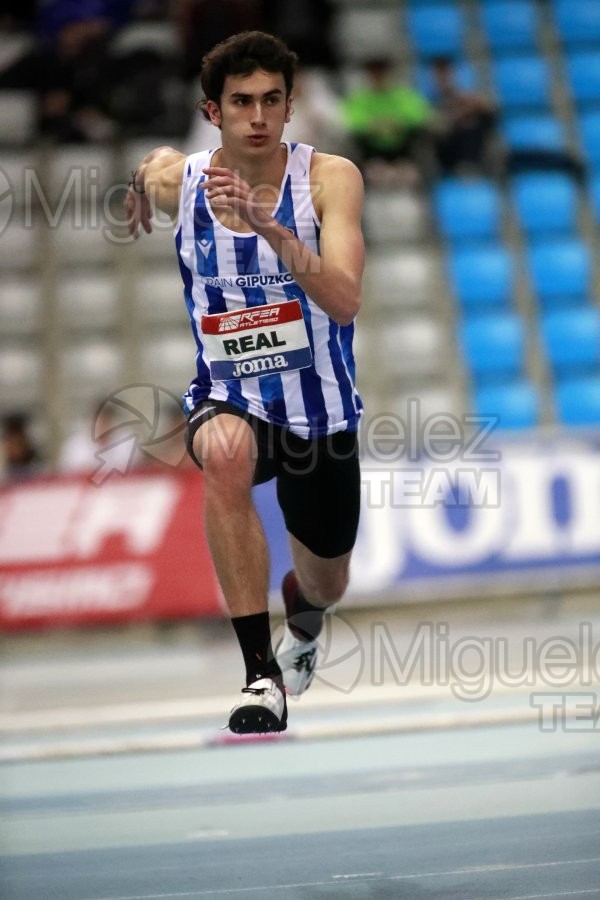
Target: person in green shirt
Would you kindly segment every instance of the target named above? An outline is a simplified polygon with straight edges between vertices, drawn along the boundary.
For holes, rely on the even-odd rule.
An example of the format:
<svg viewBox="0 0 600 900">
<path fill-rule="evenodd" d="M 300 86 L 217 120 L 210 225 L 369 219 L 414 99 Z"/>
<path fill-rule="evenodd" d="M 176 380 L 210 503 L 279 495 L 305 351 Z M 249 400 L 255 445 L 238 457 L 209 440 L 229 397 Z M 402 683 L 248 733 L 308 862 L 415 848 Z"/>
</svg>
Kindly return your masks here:
<svg viewBox="0 0 600 900">
<path fill-rule="evenodd" d="M 390 60 L 385 59 L 373 59 L 364 64 L 368 77 L 368 84 L 348 94 L 342 102 L 342 111 L 346 126 L 354 141 L 359 159 L 359 163 L 363 168 L 372 160 L 394 163 L 400 160 L 417 160 L 416 147 L 432 123 L 433 111 L 429 103 L 422 95 L 408 87 L 393 83 Z"/>
</svg>

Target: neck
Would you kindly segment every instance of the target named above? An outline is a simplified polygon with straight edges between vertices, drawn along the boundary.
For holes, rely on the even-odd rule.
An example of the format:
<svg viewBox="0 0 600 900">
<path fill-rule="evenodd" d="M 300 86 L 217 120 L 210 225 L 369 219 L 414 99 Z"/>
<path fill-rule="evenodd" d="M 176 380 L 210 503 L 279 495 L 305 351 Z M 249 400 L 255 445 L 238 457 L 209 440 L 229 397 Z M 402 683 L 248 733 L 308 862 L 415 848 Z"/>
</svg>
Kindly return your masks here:
<svg viewBox="0 0 600 900">
<path fill-rule="evenodd" d="M 260 185 L 270 184 L 279 188 L 282 180 L 287 160 L 286 146 L 279 145 L 270 156 L 259 159 L 249 159 L 245 157 L 236 155 L 234 151 L 224 146 L 218 151 L 213 159 L 213 165 L 228 168 L 239 173 L 242 178 L 252 187 Z"/>
</svg>

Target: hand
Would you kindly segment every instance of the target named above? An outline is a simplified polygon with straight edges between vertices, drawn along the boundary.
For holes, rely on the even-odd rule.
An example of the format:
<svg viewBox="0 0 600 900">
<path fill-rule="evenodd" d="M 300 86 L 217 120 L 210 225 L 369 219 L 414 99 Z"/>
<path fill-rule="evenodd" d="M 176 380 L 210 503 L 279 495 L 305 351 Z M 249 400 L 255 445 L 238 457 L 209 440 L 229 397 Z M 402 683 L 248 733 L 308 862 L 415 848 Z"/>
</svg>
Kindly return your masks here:
<svg viewBox="0 0 600 900">
<path fill-rule="evenodd" d="M 209 167 L 202 170 L 208 176 L 207 180 L 201 183 L 199 187 L 206 191 L 206 196 L 214 207 L 234 212 L 248 225 L 254 229 L 268 225 L 272 220 L 271 212 L 274 206 L 275 200 L 273 193 L 274 189 L 269 186 L 253 189 L 236 173 L 231 169 L 220 167 Z M 262 193 L 263 199 L 258 195 Z"/>
<path fill-rule="evenodd" d="M 145 192 L 134 191 L 130 186 L 124 200 L 124 208 L 126 213 L 128 230 L 130 235 L 137 239 L 139 235 L 140 224 L 146 233 L 150 234 L 152 230 L 151 220 L 152 216 L 152 208 L 149 200 Z"/>
</svg>

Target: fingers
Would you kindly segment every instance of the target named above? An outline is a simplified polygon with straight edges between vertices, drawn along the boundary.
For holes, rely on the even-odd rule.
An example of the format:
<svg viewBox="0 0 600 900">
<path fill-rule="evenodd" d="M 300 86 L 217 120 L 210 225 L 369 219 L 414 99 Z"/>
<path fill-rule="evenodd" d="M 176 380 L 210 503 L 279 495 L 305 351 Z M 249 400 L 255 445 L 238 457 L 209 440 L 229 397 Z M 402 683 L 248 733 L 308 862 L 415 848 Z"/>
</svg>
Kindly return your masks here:
<svg viewBox="0 0 600 900">
<path fill-rule="evenodd" d="M 136 240 L 140 237 L 140 225 L 147 234 L 151 234 L 153 229 L 151 223 L 147 220 L 128 220 L 128 231 L 130 235 Z"/>
<path fill-rule="evenodd" d="M 233 206 L 233 198 L 229 198 L 226 194 L 217 194 L 213 197 L 209 197 L 213 206 Z"/>
<path fill-rule="evenodd" d="M 221 167 L 208 167 L 201 170 L 209 177 L 204 181 L 199 184 L 200 190 L 210 191 L 215 188 L 239 185 L 245 184 L 236 173 L 229 169 Z"/>
<path fill-rule="evenodd" d="M 231 180 L 226 178 L 215 178 L 201 185 L 205 190 L 207 199 L 214 205 L 224 206 L 231 203 L 240 198 L 241 194 L 239 187 L 231 182 Z"/>
<path fill-rule="evenodd" d="M 205 192 L 207 198 L 212 204 L 221 206 L 242 203 L 247 200 L 249 192 L 246 185 L 242 182 L 233 180 L 225 177 L 226 178 L 216 178 L 202 184 L 200 186 Z"/>
<path fill-rule="evenodd" d="M 128 231 L 133 238 L 137 239 L 139 235 L 141 226 L 146 233 L 150 234 L 152 230 L 151 217 L 152 219 L 152 209 L 146 196 L 133 191 L 129 190 L 124 201 L 124 206 Z"/>
<path fill-rule="evenodd" d="M 130 197 L 129 192 L 124 201 L 124 208 L 126 215 L 126 222 L 129 235 L 137 239 L 140 220 L 137 214 L 135 199 Z"/>
<path fill-rule="evenodd" d="M 231 170 L 223 167 L 208 167 L 201 170 L 209 177 L 199 184 L 199 188 L 204 191 L 212 206 L 224 209 L 228 208 L 241 214 L 245 218 L 244 211 L 251 194 L 250 187 L 238 174 Z"/>
<path fill-rule="evenodd" d="M 199 188 L 209 192 L 214 188 L 230 186 L 235 183 L 233 177 L 223 176 L 217 176 L 209 178 L 205 181 L 199 183 Z"/>
</svg>

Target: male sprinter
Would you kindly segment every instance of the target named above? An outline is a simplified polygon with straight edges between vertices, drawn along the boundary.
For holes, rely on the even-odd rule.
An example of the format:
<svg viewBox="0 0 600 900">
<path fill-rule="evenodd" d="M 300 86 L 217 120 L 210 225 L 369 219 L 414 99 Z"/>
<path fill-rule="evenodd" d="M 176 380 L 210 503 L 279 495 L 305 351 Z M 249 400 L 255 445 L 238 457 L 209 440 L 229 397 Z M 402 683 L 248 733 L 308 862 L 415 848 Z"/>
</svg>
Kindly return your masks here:
<svg viewBox="0 0 600 900">
<path fill-rule="evenodd" d="M 310 145 L 281 143 L 282 131 L 292 112 L 291 96 L 296 57 L 279 39 L 261 32 L 243 32 L 217 45 L 204 57 L 201 77 L 204 113 L 221 132 L 221 147 L 186 156 L 163 146 L 146 155 L 134 173 L 125 202 L 131 234 L 151 230 L 152 202 L 173 219 L 184 294 L 197 347 L 197 374 L 184 398 L 189 452 L 204 472 L 206 535 L 246 666 L 246 684 L 241 701 L 232 711 L 228 727 L 237 733 L 285 731 L 287 720 L 285 692 L 300 694 L 308 687 L 314 673 L 317 641 L 326 609 L 341 598 L 348 584 L 350 557 L 358 527 L 360 479 L 356 436 L 362 405 L 354 385 L 353 320 L 360 306 L 364 248 L 360 227 L 363 187 L 360 173 L 349 160 L 316 152 Z M 286 614 L 285 636 L 273 654 L 268 613 L 269 558 L 264 532 L 252 500 L 251 486 L 274 477 L 295 563 L 282 585 Z"/>
</svg>

